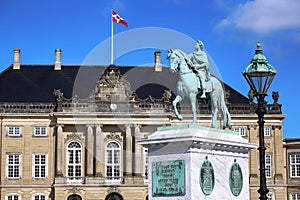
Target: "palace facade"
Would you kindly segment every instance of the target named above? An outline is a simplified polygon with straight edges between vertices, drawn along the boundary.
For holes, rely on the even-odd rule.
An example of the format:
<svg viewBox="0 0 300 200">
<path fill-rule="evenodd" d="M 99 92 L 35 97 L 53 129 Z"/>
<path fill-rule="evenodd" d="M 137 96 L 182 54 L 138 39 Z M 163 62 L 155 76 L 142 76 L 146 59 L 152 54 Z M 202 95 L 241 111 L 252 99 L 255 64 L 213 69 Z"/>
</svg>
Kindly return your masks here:
<svg viewBox="0 0 300 200">
<path fill-rule="evenodd" d="M 1 158 L 0 162 L 1 178 L 0 193 L 1 199 L 10 200 L 148 200 L 147 149 L 136 143 L 155 131 L 157 127 L 184 124 L 193 122 L 189 103 L 185 102 L 181 103 L 179 108 L 184 117 L 184 121 L 178 121 L 173 113 L 171 102 L 176 94 L 176 84 L 178 76 L 170 73 L 167 67 L 163 67 L 160 63 L 160 53 L 155 51 L 155 65 L 146 67 L 122 66 L 94 66 L 62 65 L 60 61 L 60 50 L 56 50 L 56 62 L 51 65 L 26 65 L 20 64 L 20 49 L 14 49 L 14 63 L 0 74 L 0 120 Z M 273 103 L 267 105 L 267 113 L 265 117 L 266 165 L 267 184 L 270 191 L 269 200 L 299 199 L 300 157 L 299 140 L 283 140 L 282 125 L 285 117 L 278 102 L 279 94 L 273 91 Z M 258 130 L 257 117 L 255 113 L 256 105 L 253 101 L 251 93 L 246 97 L 224 83 L 225 98 L 232 120 L 230 129 L 239 132 L 241 136 L 248 139 L 250 143 L 258 144 Z M 259 159 L 257 150 L 252 150 L 249 155 L 249 169 L 250 199 L 258 199 L 259 175 Z M 210 126 L 211 120 L 211 113 L 205 103 L 199 101 L 198 108 L 198 124 L 204 126 Z"/>
</svg>

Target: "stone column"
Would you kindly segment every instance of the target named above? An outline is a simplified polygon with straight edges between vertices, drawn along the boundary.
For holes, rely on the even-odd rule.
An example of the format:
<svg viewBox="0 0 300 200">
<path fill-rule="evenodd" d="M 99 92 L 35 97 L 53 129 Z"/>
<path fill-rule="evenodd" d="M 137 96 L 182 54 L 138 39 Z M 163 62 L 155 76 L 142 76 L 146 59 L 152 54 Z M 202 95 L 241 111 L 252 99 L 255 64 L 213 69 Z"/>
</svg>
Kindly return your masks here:
<svg viewBox="0 0 300 200">
<path fill-rule="evenodd" d="M 132 169 L 133 165 L 132 154 L 132 140 L 131 125 L 125 125 L 126 131 L 126 140 L 125 157 L 125 165 L 124 169 L 125 173 L 125 176 L 132 176 Z"/>
<path fill-rule="evenodd" d="M 94 148 L 94 143 L 93 126 L 91 125 L 87 125 L 87 176 L 93 176 L 93 158 L 94 152 L 93 154 Z"/>
<path fill-rule="evenodd" d="M 102 129 L 102 125 L 96 125 L 96 150 L 95 154 L 96 158 L 96 176 L 99 177 L 103 177 L 103 174 L 101 172 L 101 167 L 104 166 L 104 157 L 103 150 L 104 152 L 103 141 Z"/>
<path fill-rule="evenodd" d="M 142 158 L 142 146 L 138 144 L 137 145 L 137 141 L 141 139 L 140 129 L 140 125 L 135 125 L 135 130 L 134 134 L 135 138 L 135 156 L 134 165 L 134 175 L 137 176 L 142 176 L 142 169 L 143 165 Z"/>
<path fill-rule="evenodd" d="M 56 176 L 61 177 L 63 176 L 62 171 L 62 164 L 63 142 L 63 125 L 61 124 L 57 124 L 57 128 L 56 141 L 57 139 L 56 146 Z"/>
</svg>

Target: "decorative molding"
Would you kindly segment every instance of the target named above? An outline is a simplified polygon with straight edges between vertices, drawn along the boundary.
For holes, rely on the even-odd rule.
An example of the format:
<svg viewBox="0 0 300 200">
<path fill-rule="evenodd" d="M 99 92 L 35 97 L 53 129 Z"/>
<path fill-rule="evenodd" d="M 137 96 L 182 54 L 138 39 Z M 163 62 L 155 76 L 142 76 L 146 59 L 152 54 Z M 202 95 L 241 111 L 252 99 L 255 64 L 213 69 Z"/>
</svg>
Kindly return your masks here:
<svg viewBox="0 0 300 200">
<path fill-rule="evenodd" d="M 112 186 L 108 188 L 106 192 L 106 196 L 112 193 L 116 193 L 121 194 L 122 193 L 120 189 L 116 186 Z"/>
<path fill-rule="evenodd" d="M 74 132 L 70 134 L 67 134 L 64 142 L 65 144 L 69 142 L 70 141 L 74 140 L 81 141 L 83 144 L 85 141 L 85 139 L 82 134 L 76 133 Z"/>
<path fill-rule="evenodd" d="M 282 128 L 282 126 L 278 125 L 273 125 L 272 128 L 272 130 L 278 129 L 281 130 Z"/>
<path fill-rule="evenodd" d="M 258 128 L 258 125 L 248 125 L 250 131 L 252 128 L 255 132 Z"/>
<path fill-rule="evenodd" d="M 122 139 L 119 134 L 115 133 L 116 132 L 111 132 L 110 134 L 105 137 L 104 141 L 106 142 L 110 140 L 118 141 L 120 144 L 122 141 Z"/>
<path fill-rule="evenodd" d="M 66 189 L 66 190 L 68 193 L 69 194 L 82 194 L 83 191 L 85 191 L 81 188 L 76 188 L 78 187 L 74 186 L 70 189 Z"/>
</svg>

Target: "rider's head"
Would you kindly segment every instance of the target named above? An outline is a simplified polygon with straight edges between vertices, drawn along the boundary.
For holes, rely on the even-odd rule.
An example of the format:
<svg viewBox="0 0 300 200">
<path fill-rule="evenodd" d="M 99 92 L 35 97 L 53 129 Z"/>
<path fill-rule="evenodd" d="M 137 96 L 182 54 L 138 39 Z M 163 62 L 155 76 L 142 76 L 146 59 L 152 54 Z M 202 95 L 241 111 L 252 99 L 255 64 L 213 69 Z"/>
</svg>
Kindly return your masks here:
<svg viewBox="0 0 300 200">
<path fill-rule="evenodd" d="M 200 49 L 204 49 L 204 45 L 202 41 L 198 40 L 197 39 L 196 46 L 200 47 Z"/>
</svg>

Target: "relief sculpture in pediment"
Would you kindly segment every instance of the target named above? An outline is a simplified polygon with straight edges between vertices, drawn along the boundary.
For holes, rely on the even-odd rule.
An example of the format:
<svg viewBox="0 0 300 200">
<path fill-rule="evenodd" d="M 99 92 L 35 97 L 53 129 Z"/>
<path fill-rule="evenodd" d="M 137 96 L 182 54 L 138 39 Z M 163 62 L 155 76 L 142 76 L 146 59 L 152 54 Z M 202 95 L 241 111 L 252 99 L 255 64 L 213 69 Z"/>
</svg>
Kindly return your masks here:
<svg viewBox="0 0 300 200">
<path fill-rule="evenodd" d="M 100 78 L 97 82 L 95 90 L 95 100 L 98 101 L 104 102 L 119 101 L 126 101 L 130 98 L 132 93 L 130 89 L 130 84 L 128 80 L 126 80 L 126 77 L 121 75 L 118 69 L 114 68 L 108 68 L 108 69 Z"/>
</svg>

